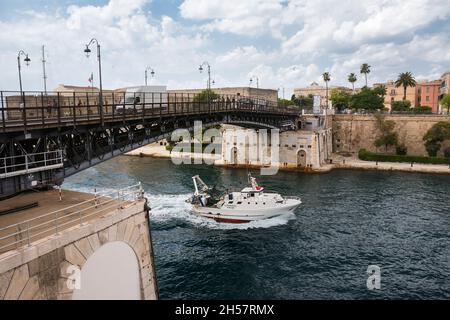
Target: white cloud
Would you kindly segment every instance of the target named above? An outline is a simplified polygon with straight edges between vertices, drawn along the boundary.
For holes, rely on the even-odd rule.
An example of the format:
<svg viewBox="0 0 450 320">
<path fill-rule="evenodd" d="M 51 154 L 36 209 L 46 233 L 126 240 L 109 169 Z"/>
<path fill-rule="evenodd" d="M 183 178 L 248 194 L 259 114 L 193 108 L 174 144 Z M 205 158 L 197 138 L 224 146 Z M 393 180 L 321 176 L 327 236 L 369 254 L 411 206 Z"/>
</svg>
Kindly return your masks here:
<svg viewBox="0 0 450 320">
<path fill-rule="evenodd" d="M 38 89 L 42 87 L 42 67 L 40 63 L 40 46 L 45 43 L 49 55 L 48 59 L 49 87 L 54 87 L 60 82 L 86 85 L 89 74 L 93 72 L 97 84 L 97 62 L 94 55 L 88 61 L 83 54 L 84 45 L 94 36 L 102 44 L 102 63 L 105 88 L 142 84 L 145 66 L 152 66 L 156 72 L 154 83 L 165 83 L 174 88 L 204 86 L 206 75 L 198 73 L 198 64 L 205 60 L 211 62 L 213 77 L 218 86 L 248 85 L 249 76 L 258 76 L 262 87 L 284 88 L 307 85 L 314 81 L 320 81 L 322 72 L 329 70 L 332 75 L 332 84 L 348 85 L 346 76 L 351 72 L 359 74 L 359 66 L 367 61 L 372 67 L 369 83 L 385 81 L 403 71 L 411 71 L 419 77 L 430 77 L 447 70 L 450 59 L 449 26 L 450 7 L 447 0 L 415 0 L 404 2 L 397 0 L 362 0 L 358 1 L 314 0 L 185 0 L 178 8 L 183 19 L 177 20 L 175 14 L 164 14 L 159 17 L 152 16 L 145 7 L 150 0 L 111 0 L 104 5 L 80 5 L 36 11 L 24 10 L 24 15 L 14 19 L 0 21 L 0 58 L 2 74 L 0 88 L 18 90 L 16 57 L 19 49 L 26 49 L 32 59 L 31 67 L 22 69 L 25 89 Z"/>
</svg>

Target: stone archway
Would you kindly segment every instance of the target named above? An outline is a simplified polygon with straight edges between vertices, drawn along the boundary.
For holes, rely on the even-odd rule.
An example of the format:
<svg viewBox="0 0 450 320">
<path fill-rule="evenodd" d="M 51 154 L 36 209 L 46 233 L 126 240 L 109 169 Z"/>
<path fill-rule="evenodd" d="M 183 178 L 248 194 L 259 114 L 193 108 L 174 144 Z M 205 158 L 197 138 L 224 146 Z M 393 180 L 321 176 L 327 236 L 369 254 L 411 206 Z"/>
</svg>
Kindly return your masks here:
<svg viewBox="0 0 450 320">
<path fill-rule="evenodd" d="M 307 163 L 307 155 L 305 150 L 299 150 L 297 153 L 297 168 L 305 168 Z"/>
<path fill-rule="evenodd" d="M 139 261 L 132 247 L 126 243 L 121 241 L 108 242 L 102 246 L 92 254 L 81 268 L 80 281 L 81 288 L 78 290 L 73 290 L 72 300 L 137 300 L 141 299 L 141 289 L 140 278 Z"/>
</svg>

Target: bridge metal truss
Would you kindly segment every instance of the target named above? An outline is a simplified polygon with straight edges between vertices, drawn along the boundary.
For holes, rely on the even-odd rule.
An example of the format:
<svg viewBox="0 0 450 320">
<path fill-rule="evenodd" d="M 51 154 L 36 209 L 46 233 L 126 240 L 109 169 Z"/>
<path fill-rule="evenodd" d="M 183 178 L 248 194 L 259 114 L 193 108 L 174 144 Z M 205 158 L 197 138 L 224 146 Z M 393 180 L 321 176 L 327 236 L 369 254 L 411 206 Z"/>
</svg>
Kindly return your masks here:
<svg viewBox="0 0 450 320">
<path fill-rule="evenodd" d="M 214 100 L 204 101 L 191 94 L 174 94 L 146 93 L 148 98 L 132 99 L 124 93 L 118 97 L 116 93 L 104 94 L 103 113 L 99 111 L 98 93 L 55 93 L 29 92 L 21 94 L 14 92 L 0 92 L 1 99 L 0 114 L 0 166 L 16 166 L 24 158 L 19 156 L 57 151 L 61 151 L 63 156 L 63 167 L 39 171 L 7 177 L 0 179 L 0 199 L 32 188 L 44 188 L 62 183 L 65 178 L 97 164 L 145 145 L 171 136 L 172 131 L 179 128 L 192 128 L 195 121 L 202 121 L 204 126 L 227 123 L 240 123 L 244 126 L 264 128 L 282 128 L 286 120 L 295 123 L 300 111 L 281 107 L 266 100 L 235 96 L 217 96 Z"/>
</svg>

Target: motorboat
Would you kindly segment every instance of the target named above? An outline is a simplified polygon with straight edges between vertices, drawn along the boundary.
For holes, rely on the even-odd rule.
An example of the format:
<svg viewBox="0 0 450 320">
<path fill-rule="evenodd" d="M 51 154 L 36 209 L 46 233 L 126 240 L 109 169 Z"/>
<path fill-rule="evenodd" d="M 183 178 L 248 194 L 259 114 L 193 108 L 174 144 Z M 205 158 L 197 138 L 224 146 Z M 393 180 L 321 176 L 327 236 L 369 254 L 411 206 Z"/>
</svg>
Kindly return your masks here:
<svg viewBox="0 0 450 320">
<path fill-rule="evenodd" d="M 240 191 L 236 192 L 230 192 L 218 197 L 215 188 L 211 188 L 197 175 L 192 177 L 195 189 L 193 196 L 185 201 L 191 204 L 193 213 L 200 216 L 212 219 L 218 222 L 231 223 L 247 223 L 252 221 L 272 218 L 292 212 L 301 204 L 300 198 L 283 196 L 277 193 L 265 192 L 265 188 L 259 185 L 254 177 L 249 174 L 248 178 L 250 186 L 246 187 Z"/>
</svg>

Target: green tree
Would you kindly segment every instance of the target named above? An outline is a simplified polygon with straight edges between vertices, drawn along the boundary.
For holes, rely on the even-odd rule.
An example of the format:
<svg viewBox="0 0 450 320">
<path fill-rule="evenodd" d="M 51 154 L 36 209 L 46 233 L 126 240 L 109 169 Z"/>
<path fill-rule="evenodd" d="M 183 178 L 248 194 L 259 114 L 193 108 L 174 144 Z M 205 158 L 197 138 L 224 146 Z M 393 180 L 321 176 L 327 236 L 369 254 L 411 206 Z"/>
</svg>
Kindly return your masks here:
<svg viewBox="0 0 450 320">
<path fill-rule="evenodd" d="M 447 113 L 450 113 L 450 94 L 445 94 L 443 98 L 442 98 L 440 102 L 442 106 L 442 107 L 446 107 L 447 109 Z"/>
<path fill-rule="evenodd" d="M 362 74 L 364 74 L 365 78 L 365 84 L 366 88 L 368 86 L 367 75 L 371 72 L 370 68 L 372 67 L 366 63 L 365 63 L 361 65 L 360 72 Z"/>
<path fill-rule="evenodd" d="M 204 102 L 204 103 L 208 102 L 208 97 L 209 99 L 209 101 L 213 101 L 219 98 L 219 95 L 214 92 L 213 90 L 209 89 L 205 89 L 195 96 L 194 97 L 193 101 L 196 102 Z"/>
<path fill-rule="evenodd" d="M 384 99 L 387 93 L 387 89 L 385 85 L 382 85 L 378 86 L 373 89 L 374 93 L 375 93 L 380 96 L 383 100 L 384 102 Z"/>
<path fill-rule="evenodd" d="M 354 94 L 355 91 L 355 83 L 357 80 L 357 78 L 355 74 L 354 73 L 350 73 L 348 77 L 348 81 L 351 83 L 353 91 Z"/>
<path fill-rule="evenodd" d="M 403 100 L 406 100 L 406 96 L 407 88 L 410 87 L 415 87 L 416 85 L 416 81 L 414 77 L 411 72 L 405 72 L 399 74 L 398 78 L 395 83 L 396 87 L 403 87 L 404 91 L 404 92 Z"/>
<path fill-rule="evenodd" d="M 324 72 L 322 76 L 324 81 L 326 85 L 326 97 L 327 107 L 328 105 L 328 83 L 331 79 L 331 77 L 329 73 L 328 72 Z"/>
<path fill-rule="evenodd" d="M 384 108 L 384 100 L 373 90 L 367 87 L 363 87 L 360 92 L 351 96 L 349 104 L 350 108 L 358 110 L 366 110 L 371 111 L 380 110 Z"/>
<path fill-rule="evenodd" d="M 291 99 L 291 100 L 293 104 L 299 107 L 306 109 L 312 109 L 313 107 L 313 97 L 311 94 L 307 96 L 300 96 L 296 97 L 294 94 Z"/>
<path fill-rule="evenodd" d="M 437 156 L 437 154 L 441 148 L 441 144 L 446 140 L 450 140 L 450 121 L 442 121 L 437 123 L 431 128 L 427 132 L 422 139 L 425 141 L 425 146 L 429 156 Z"/>
<path fill-rule="evenodd" d="M 289 106 L 294 104 L 292 100 L 278 98 L 278 105 L 285 106 Z"/>
<path fill-rule="evenodd" d="M 402 101 L 393 101 L 391 104 L 391 111 L 394 112 L 406 112 L 411 111 L 411 102 L 408 100 L 404 100 Z"/>
<path fill-rule="evenodd" d="M 331 99 L 333 107 L 337 108 L 338 110 L 342 110 L 348 108 L 350 103 L 351 94 L 347 92 L 337 89 L 333 89 L 331 92 Z"/>
<path fill-rule="evenodd" d="M 395 125 L 395 121 L 385 120 L 385 116 L 379 113 L 375 114 L 376 122 L 377 127 L 380 133 L 379 137 L 375 140 L 375 146 L 378 147 L 385 146 L 385 151 L 387 152 L 389 146 L 398 146 L 398 134 L 394 131 Z"/>
</svg>

